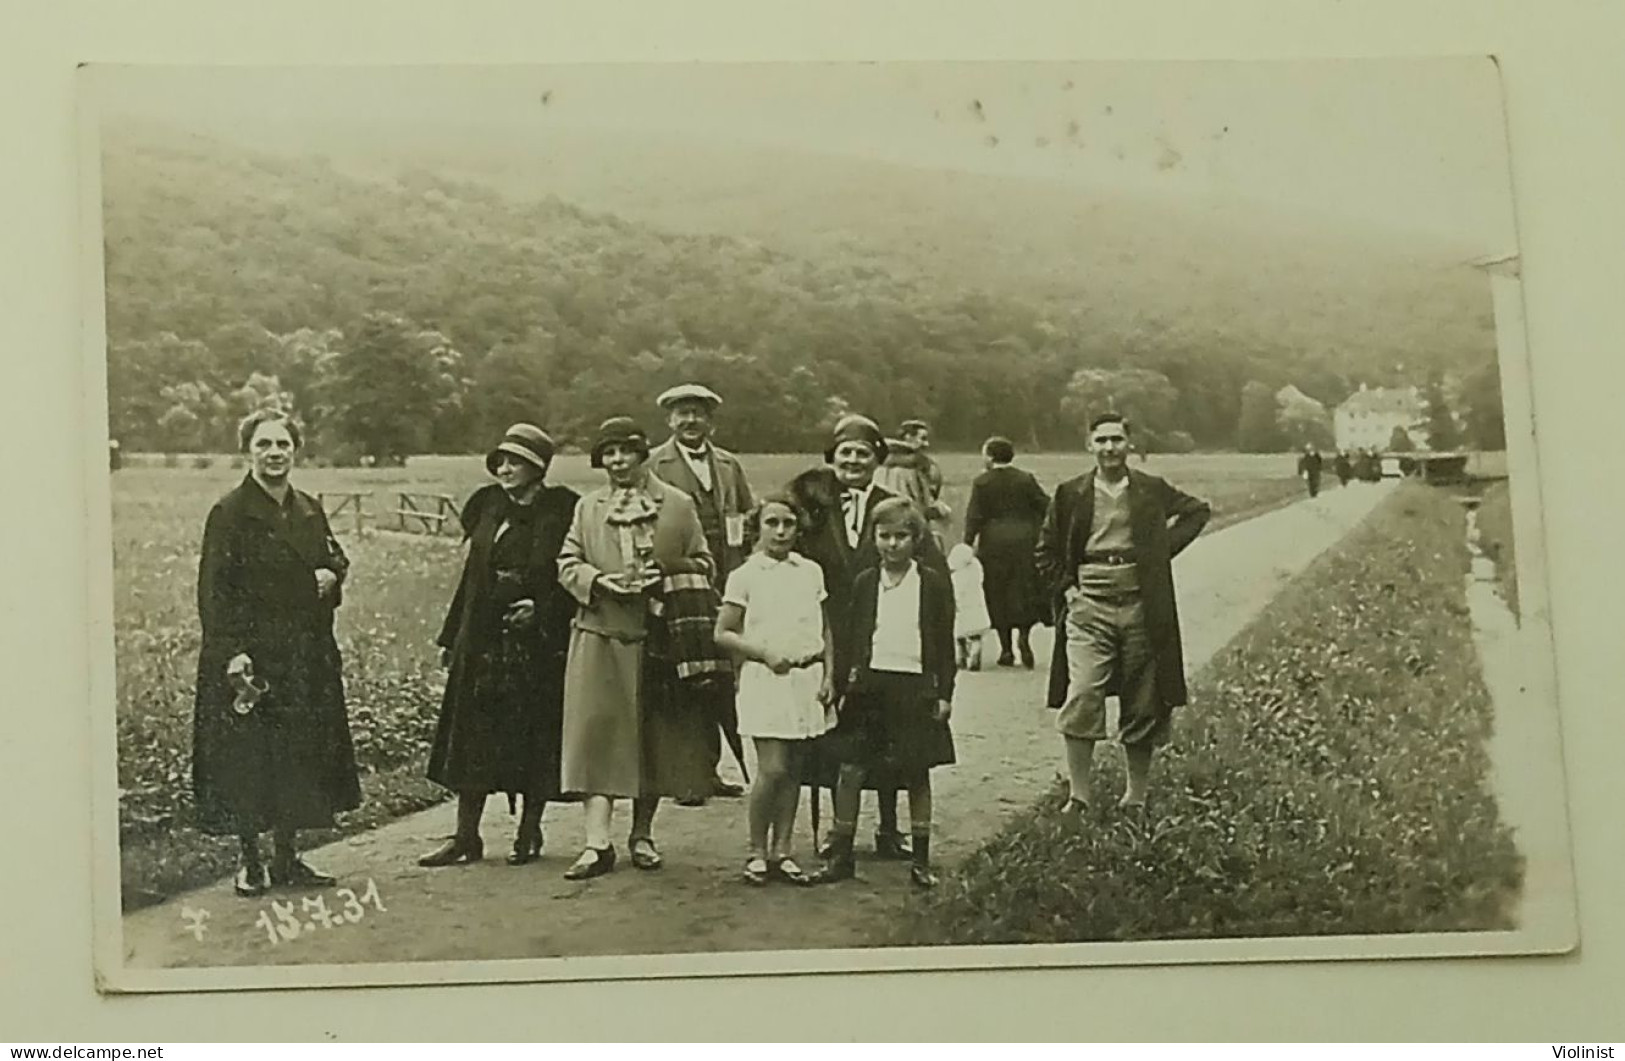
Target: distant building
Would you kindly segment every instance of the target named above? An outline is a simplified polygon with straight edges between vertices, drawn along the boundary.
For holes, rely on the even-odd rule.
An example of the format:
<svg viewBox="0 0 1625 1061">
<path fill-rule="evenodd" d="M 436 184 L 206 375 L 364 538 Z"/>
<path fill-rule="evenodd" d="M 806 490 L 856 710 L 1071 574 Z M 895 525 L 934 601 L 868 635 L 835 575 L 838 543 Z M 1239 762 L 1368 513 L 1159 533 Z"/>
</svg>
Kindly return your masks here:
<svg viewBox="0 0 1625 1061">
<path fill-rule="evenodd" d="M 1426 445 L 1425 408 L 1418 388 L 1369 388 L 1363 383 L 1359 389 L 1336 408 L 1334 415 L 1334 434 L 1337 447 L 1343 450 L 1372 448 L 1382 450 L 1387 448 L 1396 427 L 1404 428 L 1413 443 L 1420 449 Z"/>
</svg>

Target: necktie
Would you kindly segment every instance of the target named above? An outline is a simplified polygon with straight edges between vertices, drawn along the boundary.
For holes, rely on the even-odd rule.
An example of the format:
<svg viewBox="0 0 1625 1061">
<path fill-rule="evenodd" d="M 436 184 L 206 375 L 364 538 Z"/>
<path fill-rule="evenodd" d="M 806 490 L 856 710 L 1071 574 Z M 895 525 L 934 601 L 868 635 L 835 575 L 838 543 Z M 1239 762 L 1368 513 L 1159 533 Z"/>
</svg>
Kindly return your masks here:
<svg viewBox="0 0 1625 1061">
<path fill-rule="evenodd" d="M 863 492 L 855 490 L 849 490 L 842 494 L 842 505 L 849 547 L 856 548 L 860 542 L 863 520 L 862 504 Z"/>
<path fill-rule="evenodd" d="M 708 459 L 708 450 L 704 448 L 698 449 L 693 449 L 679 443 L 678 448 L 688 461 L 696 476 L 707 491 L 712 490 L 711 471 Z"/>
</svg>

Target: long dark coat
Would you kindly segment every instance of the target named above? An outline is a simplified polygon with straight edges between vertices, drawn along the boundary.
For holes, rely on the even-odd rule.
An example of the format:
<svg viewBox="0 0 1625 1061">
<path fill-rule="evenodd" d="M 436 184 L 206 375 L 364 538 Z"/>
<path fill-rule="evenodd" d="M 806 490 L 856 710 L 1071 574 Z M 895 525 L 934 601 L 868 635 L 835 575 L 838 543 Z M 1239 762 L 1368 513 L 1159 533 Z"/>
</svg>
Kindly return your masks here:
<svg viewBox="0 0 1625 1061">
<path fill-rule="evenodd" d="M 469 548 L 463 571 L 437 643 L 450 653 L 447 683 L 427 776 L 448 788 L 505 792 L 553 799 L 559 792 L 564 668 L 576 603 L 557 581 L 557 558 L 580 496 L 566 486 L 543 486 L 530 506 L 513 506 L 500 486 L 491 483 L 475 492 L 460 512 Z M 527 629 L 506 631 L 502 617 L 508 606 L 520 598 L 535 601 L 535 619 Z M 515 522 L 498 542 L 496 533 L 510 511 Z M 498 578 L 498 569 L 518 575 L 517 581 Z"/>
<path fill-rule="evenodd" d="M 213 506 L 205 524 L 197 590 L 202 633 L 194 714 L 193 785 L 198 826 L 206 832 L 229 835 L 332 826 L 334 814 L 360 805 L 360 789 L 347 717 L 334 618 L 349 565 L 316 498 L 293 489 L 280 505 L 250 477 Z M 251 658 L 255 675 L 269 684 L 269 691 L 246 717 L 234 714 L 227 665 L 240 652 Z M 339 576 L 338 588 L 329 600 L 319 599 L 315 572 L 324 567 Z"/>
<path fill-rule="evenodd" d="M 832 625 L 840 622 L 847 610 L 855 577 L 860 571 L 879 566 L 879 556 L 873 534 L 873 511 L 883 499 L 897 495 L 877 485 L 870 496 L 860 541 L 856 549 L 848 545 L 840 504 L 840 489 L 831 470 L 821 468 L 810 470 L 793 480 L 788 491 L 798 502 L 807 521 L 798 537 L 796 551 L 819 564 L 824 574 Z M 942 551 L 931 536 L 927 534 L 917 558 L 921 565 L 948 575 L 947 563 Z"/>
<path fill-rule="evenodd" d="M 1130 469 L 1128 491 L 1135 563 L 1147 628 L 1155 658 L 1157 693 L 1162 704 L 1169 709 L 1185 704 L 1188 699 L 1171 561 L 1198 536 L 1212 514 L 1208 503 L 1183 492 L 1157 476 Z M 1074 582 L 1093 524 L 1096 473 L 1092 471 L 1059 485 L 1047 513 L 1036 550 L 1037 566 L 1057 622 L 1048 686 L 1048 706 L 1058 708 L 1065 702 L 1069 681 L 1066 657 L 1064 593 Z"/>
<path fill-rule="evenodd" d="M 990 469 L 974 480 L 965 514 L 964 540 L 975 545 L 984 570 L 984 595 L 992 625 L 997 629 L 1026 628 L 1049 619 L 1049 609 L 1037 576 L 1035 548 L 1050 500 L 1047 494 L 1030 473 L 1007 465 Z"/>
</svg>

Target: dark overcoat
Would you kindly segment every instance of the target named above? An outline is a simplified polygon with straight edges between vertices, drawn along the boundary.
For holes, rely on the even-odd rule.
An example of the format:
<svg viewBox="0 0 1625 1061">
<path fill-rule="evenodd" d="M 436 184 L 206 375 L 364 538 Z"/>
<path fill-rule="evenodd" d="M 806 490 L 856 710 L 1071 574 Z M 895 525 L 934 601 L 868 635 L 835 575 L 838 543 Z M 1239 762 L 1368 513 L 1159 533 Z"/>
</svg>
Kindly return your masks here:
<svg viewBox="0 0 1625 1061">
<path fill-rule="evenodd" d="M 213 506 L 206 520 L 196 594 L 202 630 L 194 711 L 193 786 L 198 825 L 206 832 L 229 835 L 332 826 L 334 813 L 358 807 L 360 792 L 333 623 L 349 564 L 333 533 L 318 499 L 293 489 L 280 505 L 249 476 Z M 226 671 L 230 659 L 243 652 L 251 658 L 255 675 L 269 684 L 269 690 L 247 716 L 232 711 L 234 695 Z M 325 601 L 318 594 L 316 571 L 325 567 L 340 579 L 334 593 Z"/>
<path fill-rule="evenodd" d="M 469 553 L 437 643 L 450 654 L 447 683 L 427 776 L 449 788 L 505 792 L 551 798 L 558 796 L 564 670 L 576 602 L 558 581 L 558 556 L 580 495 L 566 486 L 544 486 L 498 548 L 497 531 L 512 507 L 500 486 L 491 483 L 476 491 L 460 511 Z M 534 621 L 525 629 L 507 632 L 502 617 L 509 605 L 523 598 L 535 602 Z M 518 582 L 498 581 L 498 566 L 518 574 Z M 512 534 L 524 534 L 524 540 L 508 541 Z"/>
<path fill-rule="evenodd" d="M 984 596 L 992 625 L 998 629 L 1025 628 L 1050 619 L 1048 604 L 1037 577 L 1033 553 L 1049 504 L 1049 497 L 1031 474 L 1005 464 L 986 471 L 974 480 L 964 518 L 964 541 L 975 545 L 984 570 Z"/>
<path fill-rule="evenodd" d="M 806 522 L 798 536 L 796 551 L 817 563 L 823 572 L 832 624 L 840 622 L 849 607 L 854 580 L 859 572 L 879 565 L 879 555 L 874 539 L 873 511 L 882 500 L 896 495 L 880 486 L 874 487 L 869 499 L 859 543 L 856 549 L 848 544 L 840 504 L 840 488 L 834 481 L 834 474 L 826 469 L 815 469 L 796 478 L 787 491 L 801 504 Z M 921 565 L 947 575 L 948 570 L 943 551 L 928 534 L 923 541 L 917 559 Z M 816 489 L 809 489 L 809 482 L 814 476 L 821 480 Z"/>
<path fill-rule="evenodd" d="M 1185 704 L 1188 698 L 1171 561 L 1199 535 L 1211 516 L 1210 504 L 1183 492 L 1157 476 L 1131 469 L 1127 486 L 1135 563 L 1147 630 L 1155 658 L 1156 688 L 1161 703 L 1169 709 Z M 1093 525 L 1096 473 L 1092 471 L 1059 485 L 1040 531 L 1036 554 L 1037 568 L 1056 620 L 1047 702 L 1056 709 L 1065 702 L 1069 685 L 1065 632 L 1065 591 L 1073 584 Z"/>
</svg>

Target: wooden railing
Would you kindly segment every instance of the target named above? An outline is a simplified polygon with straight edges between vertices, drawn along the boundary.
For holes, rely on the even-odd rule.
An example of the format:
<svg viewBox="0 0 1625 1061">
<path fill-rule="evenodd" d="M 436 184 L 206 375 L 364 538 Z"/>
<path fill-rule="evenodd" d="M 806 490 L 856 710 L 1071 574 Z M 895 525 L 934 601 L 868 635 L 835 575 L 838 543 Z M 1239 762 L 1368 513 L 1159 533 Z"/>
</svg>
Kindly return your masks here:
<svg viewBox="0 0 1625 1061">
<path fill-rule="evenodd" d="M 353 519 L 353 529 L 358 536 L 364 536 L 367 532 L 367 514 L 365 510 L 365 499 L 371 495 L 367 492 L 347 492 L 325 491 L 318 494 L 318 498 L 330 522 L 336 524 L 344 514 L 349 513 Z"/>
<path fill-rule="evenodd" d="M 399 492 L 396 514 L 400 531 L 417 533 L 461 535 L 462 529 L 459 510 L 453 498 L 446 495 L 421 493 Z"/>
</svg>

